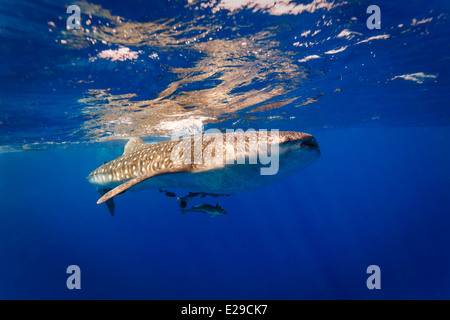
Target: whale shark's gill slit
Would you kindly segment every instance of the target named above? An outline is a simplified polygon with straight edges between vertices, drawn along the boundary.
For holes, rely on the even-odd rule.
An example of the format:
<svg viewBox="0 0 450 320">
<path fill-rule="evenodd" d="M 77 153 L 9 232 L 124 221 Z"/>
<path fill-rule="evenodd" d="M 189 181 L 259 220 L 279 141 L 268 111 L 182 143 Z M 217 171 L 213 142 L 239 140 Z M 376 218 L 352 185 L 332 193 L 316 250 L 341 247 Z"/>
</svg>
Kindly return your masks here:
<svg viewBox="0 0 450 320">
<path fill-rule="evenodd" d="M 134 186 L 146 180 L 155 176 L 166 174 L 174 173 L 187 172 L 191 172 L 193 171 L 186 168 L 171 168 L 173 169 L 168 169 L 155 172 L 150 172 L 130 180 L 107 192 L 96 202 L 99 204 L 110 201 L 114 197 L 124 192 Z"/>
</svg>

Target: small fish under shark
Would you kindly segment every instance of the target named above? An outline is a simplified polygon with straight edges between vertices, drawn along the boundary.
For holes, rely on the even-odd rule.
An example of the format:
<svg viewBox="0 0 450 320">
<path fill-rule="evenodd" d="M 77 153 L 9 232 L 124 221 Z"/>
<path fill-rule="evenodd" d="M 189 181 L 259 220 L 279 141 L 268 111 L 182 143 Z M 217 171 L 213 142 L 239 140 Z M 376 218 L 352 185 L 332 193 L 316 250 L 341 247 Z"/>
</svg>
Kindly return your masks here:
<svg viewBox="0 0 450 320">
<path fill-rule="evenodd" d="M 177 201 L 179 202 L 180 208 L 184 208 L 186 207 L 188 202 L 194 198 L 200 196 L 202 199 L 208 196 L 216 198 L 219 197 L 228 196 L 230 195 L 224 194 L 213 194 L 194 192 L 189 192 L 189 194 L 183 197 L 177 197 Z M 171 196 L 166 193 L 167 196 L 170 197 L 172 197 Z"/>
<path fill-rule="evenodd" d="M 251 190 L 258 188 L 283 179 L 292 175 L 316 161 L 321 156 L 318 144 L 312 135 L 305 133 L 289 131 L 277 131 L 275 135 L 270 131 L 263 134 L 256 131 L 252 134 L 245 132 L 239 132 L 216 134 L 204 134 L 151 144 L 147 144 L 140 138 L 132 137 L 126 145 L 123 155 L 109 162 L 105 163 L 90 174 L 87 178 L 90 183 L 96 186 L 101 196 L 97 203 L 106 203 L 111 215 L 115 213 L 114 197 L 130 189 L 134 191 L 153 188 L 162 189 L 183 189 L 198 193 L 224 195 L 229 195 Z M 268 163 L 257 158 L 260 152 L 254 152 L 254 145 L 259 150 L 264 150 L 264 146 L 273 153 L 276 151 L 277 169 L 276 174 L 261 175 L 262 170 L 267 169 Z M 224 153 L 224 157 L 214 158 L 222 161 L 212 161 L 202 157 L 197 158 L 197 153 L 204 154 L 210 153 L 214 157 L 214 149 Z"/>
<path fill-rule="evenodd" d="M 213 217 L 220 215 L 227 214 L 227 211 L 220 207 L 219 203 L 218 203 L 214 206 L 207 204 L 203 204 L 195 206 L 189 209 L 181 209 L 183 216 L 185 213 L 192 212 L 201 212 L 205 214 L 207 214 Z"/>
</svg>

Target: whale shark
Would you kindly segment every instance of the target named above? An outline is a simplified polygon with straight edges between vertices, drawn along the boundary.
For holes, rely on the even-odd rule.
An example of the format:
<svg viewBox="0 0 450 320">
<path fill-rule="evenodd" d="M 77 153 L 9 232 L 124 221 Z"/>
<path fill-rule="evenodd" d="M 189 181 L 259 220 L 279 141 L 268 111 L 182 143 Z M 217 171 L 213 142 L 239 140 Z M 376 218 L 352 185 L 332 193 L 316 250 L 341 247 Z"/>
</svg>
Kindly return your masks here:
<svg viewBox="0 0 450 320">
<path fill-rule="evenodd" d="M 133 191 L 152 188 L 159 189 L 170 189 L 177 188 L 199 193 L 229 195 L 252 190 L 286 178 L 310 165 L 320 157 L 320 150 L 316 139 L 310 134 L 292 131 L 255 131 L 249 132 L 238 131 L 223 133 L 206 133 L 149 144 L 138 137 L 131 138 L 125 146 L 123 155 L 100 166 L 87 177 L 88 181 L 96 187 L 101 196 L 97 203 L 105 203 L 113 216 L 115 210 L 114 197 L 128 190 Z"/>
</svg>

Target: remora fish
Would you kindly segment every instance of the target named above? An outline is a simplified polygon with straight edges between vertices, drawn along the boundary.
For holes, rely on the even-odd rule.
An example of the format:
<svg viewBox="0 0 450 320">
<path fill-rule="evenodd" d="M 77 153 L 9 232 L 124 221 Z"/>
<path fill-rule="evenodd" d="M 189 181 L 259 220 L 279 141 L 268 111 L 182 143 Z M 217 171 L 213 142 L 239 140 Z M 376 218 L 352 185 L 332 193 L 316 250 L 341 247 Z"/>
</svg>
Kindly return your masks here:
<svg viewBox="0 0 450 320">
<path fill-rule="evenodd" d="M 211 215 L 212 217 L 224 214 L 228 214 L 227 213 L 224 209 L 219 206 L 219 203 L 218 203 L 214 206 L 207 204 L 203 204 L 195 206 L 189 209 L 181 209 L 183 215 L 184 214 L 188 212 L 200 212 Z"/>
<path fill-rule="evenodd" d="M 161 193 L 165 193 L 167 197 L 171 198 L 176 197 L 176 194 L 167 190 L 159 189 L 160 194 Z"/>
<path fill-rule="evenodd" d="M 122 156 L 101 166 L 90 174 L 87 178 L 89 182 L 95 185 L 102 196 L 97 203 L 106 202 L 111 214 L 115 214 L 113 198 L 131 188 L 135 190 L 150 188 L 164 188 L 169 189 L 180 188 L 195 192 L 213 194 L 234 194 L 254 189 L 283 179 L 310 165 L 320 157 L 320 150 L 314 137 L 308 134 L 299 132 L 267 132 L 263 134 L 254 130 L 254 132 L 238 132 L 222 134 L 207 134 L 193 136 L 176 140 L 170 140 L 148 145 L 141 138 L 131 138 L 126 145 Z M 268 162 L 263 163 L 260 158 L 265 145 L 271 156 L 276 156 L 271 160 L 278 160 L 276 174 L 266 175 L 261 174 L 263 170 L 268 168 Z M 222 161 L 214 161 L 214 157 L 223 153 Z M 255 153 L 255 148 L 260 151 Z"/>
<path fill-rule="evenodd" d="M 185 208 L 187 205 L 188 201 L 189 201 L 194 198 L 200 195 L 200 193 L 197 193 L 189 192 L 189 194 L 183 197 L 177 197 L 177 201 L 179 202 L 180 208 Z"/>
<path fill-rule="evenodd" d="M 183 197 L 177 197 L 177 201 L 179 202 L 181 208 L 185 208 L 188 202 L 189 201 L 194 198 L 198 196 L 202 197 L 200 198 L 205 198 L 206 196 L 210 196 L 215 198 L 224 196 L 228 196 L 230 195 L 220 194 L 215 194 L 201 193 L 195 192 L 197 193 L 189 192 L 189 194 Z"/>
</svg>

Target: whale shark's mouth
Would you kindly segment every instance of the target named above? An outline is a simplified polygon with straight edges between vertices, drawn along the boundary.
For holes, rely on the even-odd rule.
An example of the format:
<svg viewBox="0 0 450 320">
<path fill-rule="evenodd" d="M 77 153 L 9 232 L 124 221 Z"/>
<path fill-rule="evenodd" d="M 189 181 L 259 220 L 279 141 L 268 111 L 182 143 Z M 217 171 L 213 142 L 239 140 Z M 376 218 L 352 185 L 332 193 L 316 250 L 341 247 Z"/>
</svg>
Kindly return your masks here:
<svg viewBox="0 0 450 320">
<path fill-rule="evenodd" d="M 302 142 L 301 140 L 300 147 L 302 148 L 306 148 L 319 149 L 319 147 L 317 141 L 312 137 L 305 139 Z"/>
<path fill-rule="evenodd" d="M 289 154 L 292 152 L 297 152 L 301 151 L 310 152 L 314 152 L 320 154 L 320 151 L 319 146 L 317 142 L 314 137 L 310 136 L 304 138 L 287 142 L 287 143 L 280 144 L 280 153 Z"/>
</svg>

